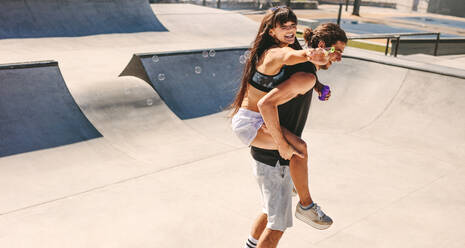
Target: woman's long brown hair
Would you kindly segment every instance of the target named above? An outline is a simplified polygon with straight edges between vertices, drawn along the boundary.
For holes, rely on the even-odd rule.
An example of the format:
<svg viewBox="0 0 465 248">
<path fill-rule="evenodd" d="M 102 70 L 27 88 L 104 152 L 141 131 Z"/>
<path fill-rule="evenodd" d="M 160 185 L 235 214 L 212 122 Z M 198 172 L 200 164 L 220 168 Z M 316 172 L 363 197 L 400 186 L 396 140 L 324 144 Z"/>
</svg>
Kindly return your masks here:
<svg viewBox="0 0 465 248">
<path fill-rule="evenodd" d="M 247 86 L 251 79 L 256 69 L 257 64 L 264 52 L 273 46 L 279 45 L 273 37 L 269 35 L 269 30 L 277 26 L 277 24 L 282 25 L 290 21 L 297 24 L 297 18 L 293 11 L 289 8 L 284 6 L 280 7 L 272 8 L 267 12 L 262 21 L 257 35 L 249 50 L 250 54 L 245 64 L 241 81 L 241 84 L 234 101 L 230 106 L 233 110 L 231 115 L 235 115 L 241 106 L 247 90 Z M 290 47 L 297 50 L 303 49 L 295 37 L 295 42 Z"/>
</svg>

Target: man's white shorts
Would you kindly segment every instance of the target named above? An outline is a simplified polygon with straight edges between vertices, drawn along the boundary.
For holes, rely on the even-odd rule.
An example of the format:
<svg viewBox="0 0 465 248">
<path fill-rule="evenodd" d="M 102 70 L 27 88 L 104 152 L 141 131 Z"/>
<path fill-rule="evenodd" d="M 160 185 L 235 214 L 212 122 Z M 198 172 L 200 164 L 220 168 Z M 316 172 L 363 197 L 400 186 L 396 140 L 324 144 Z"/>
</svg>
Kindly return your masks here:
<svg viewBox="0 0 465 248">
<path fill-rule="evenodd" d="M 281 166 L 278 161 L 274 167 L 254 160 L 253 167 L 253 171 L 258 183 L 263 203 L 263 211 L 268 217 L 268 221 L 267 228 L 274 230 L 285 231 L 285 229 L 293 226 L 292 203 L 292 192 L 293 184 L 289 170 L 289 166 Z"/>
</svg>

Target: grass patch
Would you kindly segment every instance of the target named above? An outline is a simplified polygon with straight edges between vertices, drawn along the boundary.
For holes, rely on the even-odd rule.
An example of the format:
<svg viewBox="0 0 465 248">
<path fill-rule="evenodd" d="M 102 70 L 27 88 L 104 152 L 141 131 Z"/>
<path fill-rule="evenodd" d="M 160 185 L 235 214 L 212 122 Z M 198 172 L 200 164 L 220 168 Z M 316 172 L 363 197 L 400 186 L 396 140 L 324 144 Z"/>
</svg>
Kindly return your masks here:
<svg viewBox="0 0 465 248">
<path fill-rule="evenodd" d="M 380 52 L 384 53 L 385 51 L 385 46 L 383 45 L 379 45 L 362 42 L 359 41 L 349 40 L 347 46 L 363 49 L 367 50 Z M 388 55 L 390 52 L 391 48 L 388 49 Z"/>
<path fill-rule="evenodd" d="M 362 42 L 360 41 L 349 40 L 347 46 L 352 47 L 373 51 L 385 53 L 385 45 L 380 45 Z M 298 31 L 296 35 L 297 38 L 303 38 L 303 33 L 300 31 Z M 388 55 L 391 51 L 391 48 L 389 46 L 388 51 Z"/>
</svg>

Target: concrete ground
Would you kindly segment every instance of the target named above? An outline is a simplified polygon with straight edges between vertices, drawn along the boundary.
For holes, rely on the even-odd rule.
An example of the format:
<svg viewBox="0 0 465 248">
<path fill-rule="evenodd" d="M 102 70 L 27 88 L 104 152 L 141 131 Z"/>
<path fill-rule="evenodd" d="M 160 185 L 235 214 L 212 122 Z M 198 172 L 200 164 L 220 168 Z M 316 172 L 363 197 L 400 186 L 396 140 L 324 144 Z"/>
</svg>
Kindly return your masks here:
<svg viewBox="0 0 465 248">
<path fill-rule="evenodd" d="M 399 9 L 383 8 L 366 6 L 362 6 L 360 10 L 360 16 L 353 16 L 352 13 L 353 7 L 349 6 L 347 13 L 344 6 L 342 13 L 342 18 L 344 19 L 355 20 L 367 23 L 382 24 L 404 29 L 418 30 L 418 32 L 439 32 L 454 36 L 465 36 L 465 29 L 462 28 L 438 25 L 424 25 L 414 21 L 402 19 L 398 19 L 398 17 L 430 17 L 448 20 L 461 21 L 465 22 L 465 18 L 427 13 L 422 9 L 418 12 L 414 12 L 407 8 L 403 5 L 399 5 Z M 321 4 L 317 10 L 294 10 L 298 18 L 309 19 L 337 19 L 339 5 L 333 5 Z M 260 21 L 264 15 L 264 11 L 246 10 L 236 11 L 241 13 L 255 21 Z M 381 44 L 385 44 L 386 40 L 369 40 Z M 350 35 L 355 35 L 358 33 L 347 33 Z"/>
<path fill-rule="evenodd" d="M 55 38 L 0 40 L 0 63 L 50 59 L 58 60 L 65 80 L 79 107 L 104 137 L 63 147 L 0 158 L 0 247 L 80 247 L 243 247 L 253 219 L 260 211 L 258 189 L 252 175 L 248 150 L 231 133 L 225 113 L 183 121 L 176 117 L 144 81 L 130 77 L 116 78 L 134 53 L 249 45 L 255 35 L 257 24 L 242 16 L 223 11 L 188 5 L 152 4 L 159 20 L 172 32 L 165 33 L 110 34 L 75 38 Z M 279 247 L 461 247 L 465 246 L 465 229 L 461 227 L 465 221 L 465 175 L 464 80 L 460 79 L 352 59 L 347 59 L 319 76 L 333 88 L 332 100 L 324 103 L 314 99 L 307 127 L 302 137 L 309 142 L 311 175 L 310 184 L 313 197 L 336 222 L 327 231 L 316 231 L 295 219 L 295 226 L 286 232 Z M 347 54 L 358 55 L 358 50 L 348 49 Z M 153 99 L 153 105 L 146 105 L 147 99 Z"/>
</svg>

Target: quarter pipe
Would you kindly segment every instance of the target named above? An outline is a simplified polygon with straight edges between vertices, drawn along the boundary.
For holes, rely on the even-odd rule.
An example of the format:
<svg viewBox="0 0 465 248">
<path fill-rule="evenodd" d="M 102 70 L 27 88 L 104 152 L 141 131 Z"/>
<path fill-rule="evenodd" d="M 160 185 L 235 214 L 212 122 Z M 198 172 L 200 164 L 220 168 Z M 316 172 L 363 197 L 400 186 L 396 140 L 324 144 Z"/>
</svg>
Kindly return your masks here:
<svg viewBox="0 0 465 248">
<path fill-rule="evenodd" d="M 70 94 L 63 79 L 57 62 L 53 61 L 18 64 L 0 65 L 0 157 L 69 144 L 102 136 L 92 125 L 83 114 Z"/>
<path fill-rule="evenodd" d="M 167 53 L 155 53 L 135 54 L 120 76 L 135 76 L 149 83 L 157 92 L 171 110 L 181 119 L 188 119 L 207 115 L 219 112 L 227 107 L 232 102 L 240 82 L 245 56 L 246 47 L 232 48 L 199 50 Z"/>
<path fill-rule="evenodd" d="M 0 3 L 0 39 L 13 38 L 65 37 L 71 37 L 111 33 L 123 33 L 167 31 L 154 14 L 147 0 L 30 0 L 2 0 Z"/>
</svg>

